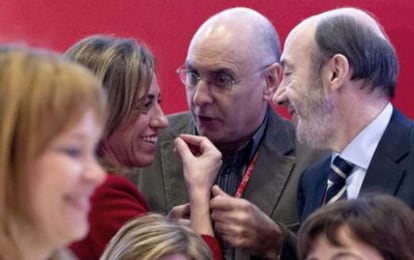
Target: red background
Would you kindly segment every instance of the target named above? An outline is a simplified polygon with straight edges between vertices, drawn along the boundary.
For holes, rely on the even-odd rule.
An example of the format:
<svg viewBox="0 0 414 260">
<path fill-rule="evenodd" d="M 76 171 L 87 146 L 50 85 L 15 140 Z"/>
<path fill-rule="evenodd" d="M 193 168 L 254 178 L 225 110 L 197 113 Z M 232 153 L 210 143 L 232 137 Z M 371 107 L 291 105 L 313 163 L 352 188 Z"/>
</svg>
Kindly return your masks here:
<svg viewBox="0 0 414 260">
<path fill-rule="evenodd" d="M 400 62 L 400 75 L 397 88 L 396 97 L 393 102 L 400 110 L 411 118 L 414 118 L 414 111 L 412 100 L 414 96 L 412 72 L 414 65 L 413 55 L 414 45 L 414 4 L 409 0 L 250 0 L 229 0 L 225 1 L 209 0 L 91 0 L 0 0 L 0 42 L 24 42 L 31 46 L 51 48 L 58 51 L 63 51 L 76 41 L 87 35 L 101 33 L 123 36 L 135 37 L 147 43 L 157 57 L 159 81 L 162 89 L 164 111 L 168 113 L 186 110 L 186 106 L 184 89 L 174 72 L 184 61 L 188 44 L 193 34 L 201 23 L 213 14 L 225 8 L 237 6 L 244 6 L 253 8 L 267 16 L 273 23 L 278 30 L 282 43 L 290 29 L 303 19 L 313 14 L 332 8 L 346 6 L 356 6 L 372 12 L 382 24 L 396 47 Z"/>
</svg>

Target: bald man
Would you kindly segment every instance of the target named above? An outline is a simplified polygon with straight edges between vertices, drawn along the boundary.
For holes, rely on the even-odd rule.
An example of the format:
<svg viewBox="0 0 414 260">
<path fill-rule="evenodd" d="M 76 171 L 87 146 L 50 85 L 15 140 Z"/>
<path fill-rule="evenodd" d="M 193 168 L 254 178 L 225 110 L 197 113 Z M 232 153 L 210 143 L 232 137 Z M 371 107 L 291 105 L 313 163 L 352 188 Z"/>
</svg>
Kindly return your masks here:
<svg viewBox="0 0 414 260">
<path fill-rule="evenodd" d="M 286 105 L 297 120 L 297 136 L 300 141 L 317 148 L 326 148 L 332 150 L 332 154 L 308 169 L 301 177 L 299 187 L 299 208 L 302 221 L 314 211 L 328 201 L 328 180 L 331 166 L 335 158 L 339 157 L 343 159 L 352 167 L 344 178 L 343 193 L 340 197 L 355 198 L 366 192 L 378 192 L 391 194 L 406 202 L 410 207 L 414 209 L 414 123 L 399 112 L 390 102 L 394 95 L 398 71 L 398 61 L 394 48 L 380 26 L 373 17 L 361 10 L 350 8 L 342 8 L 317 15 L 305 20 L 293 29 L 288 35 L 281 58 L 281 62 L 284 72 L 284 77 L 273 99 L 275 103 Z"/>
<path fill-rule="evenodd" d="M 300 174 L 313 158 L 319 156 L 302 147 L 297 147 L 293 125 L 283 119 L 270 107 L 269 103 L 280 81 L 281 69 L 279 65 L 280 49 L 279 39 L 276 31 L 268 19 L 254 10 L 246 8 L 232 8 L 219 13 L 210 18 L 197 30 L 190 43 L 184 65 L 177 70 L 178 75 L 185 86 L 189 112 L 169 116 L 169 128 L 160 132 L 159 145 L 154 164 L 140 174 L 138 184 L 152 210 L 167 213 L 172 207 L 188 202 L 186 188 L 182 174 L 182 164 L 173 153 L 174 140 L 181 132 L 207 136 L 223 154 L 223 163 L 212 190 L 211 212 L 216 234 L 223 242 L 224 255 L 226 259 L 249 259 L 254 256 L 273 258 L 295 259 L 295 248 L 286 248 L 287 239 L 285 227 L 293 228 L 298 227 L 296 203 L 297 183 Z M 284 224 L 279 227 L 275 222 Z"/>
</svg>

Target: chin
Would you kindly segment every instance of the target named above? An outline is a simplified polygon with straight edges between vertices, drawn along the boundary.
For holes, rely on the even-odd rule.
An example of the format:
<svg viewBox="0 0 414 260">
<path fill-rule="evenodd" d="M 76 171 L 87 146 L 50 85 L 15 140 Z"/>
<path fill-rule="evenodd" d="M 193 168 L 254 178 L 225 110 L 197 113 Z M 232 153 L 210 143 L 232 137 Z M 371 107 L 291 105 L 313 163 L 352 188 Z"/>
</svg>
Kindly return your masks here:
<svg viewBox="0 0 414 260">
<path fill-rule="evenodd" d="M 62 240 L 62 244 L 66 245 L 76 241 L 81 240 L 88 234 L 89 230 L 89 224 L 87 223 L 82 224 L 76 223 L 76 225 L 72 225 L 71 227 L 68 225 L 65 226 L 62 233 L 64 237 Z"/>
<path fill-rule="evenodd" d="M 150 166 L 153 162 L 154 160 L 154 156 L 142 156 L 141 154 L 140 158 L 138 155 L 139 160 L 138 160 L 134 163 L 134 167 L 133 165 L 132 168 L 135 167 L 146 167 Z"/>
</svg>

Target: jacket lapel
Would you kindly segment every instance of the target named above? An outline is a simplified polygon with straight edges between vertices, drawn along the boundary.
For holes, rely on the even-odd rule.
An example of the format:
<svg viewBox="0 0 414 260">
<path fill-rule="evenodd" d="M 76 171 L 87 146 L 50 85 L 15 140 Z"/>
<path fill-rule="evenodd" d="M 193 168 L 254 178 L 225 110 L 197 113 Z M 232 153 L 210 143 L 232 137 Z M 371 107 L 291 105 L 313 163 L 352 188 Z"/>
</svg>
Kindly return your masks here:
<svg viewBox="0 0 414 260">
<path fill-rule="evenodd" d="M 400 163 L 409 152 L 410 138 L 410 132 L 411 122 L 403 116 L 394 108 L 394 110 L 389 124 L 387 127 L 370 164 L 367 171 L 366 176 L 362 185 L 361 192 L 368 192 L 375 191 L 384 192 L 392 194 L 396 194 L 399 184 L 405 173 L 405 168 Z"/>
<path fill-rule="evenodd" d="M 327 179 L 329 174 L 331 161 L 331 156 L 329 155 L 325 158 L 310 167 L 303 173 L 300 182 L 301 188 L 299 195 L 300 196 L 298 201 L 300 202 L 299 209 L 299 213 L 301 221 L 302 222 L 314 211 L 320 207 L 321 207 L 324 194 L 326 189 L 327 183 Z"/>
<path fill-rule="evenodd" d="M 272 110 L 268 110 L 269 117 L 265 133 L 258 151 L 258 156 L 256 165 L 242 197 L 247 199 L 261 209 L 265 213 L 270 216 L 277 204 L 284 189 L 295 164 L 295 157 L 289 155 L 294 153 L 294 132 L 290 130 L 290 125 L 281 118 Z"/>
<path fill-rule="evenodd" d="M 170 209 L 175 206 L 188 202 L 185 183 L 183 175 L 182 163 L 178 155 L 174 154 L 174 140 L 182 133 L 194 133 L 194 125 L 192 124 L 191 115 L 188 113 L 177 115 L 180 117 L 184 117 L 180 120 L 170 120 L 178 123 L 169 127 L 169 136 L 162 141 L 160 149 L 161 153 L 161 170 L 164 182 L 165 190 L 166 205 Z"/>
</svg>

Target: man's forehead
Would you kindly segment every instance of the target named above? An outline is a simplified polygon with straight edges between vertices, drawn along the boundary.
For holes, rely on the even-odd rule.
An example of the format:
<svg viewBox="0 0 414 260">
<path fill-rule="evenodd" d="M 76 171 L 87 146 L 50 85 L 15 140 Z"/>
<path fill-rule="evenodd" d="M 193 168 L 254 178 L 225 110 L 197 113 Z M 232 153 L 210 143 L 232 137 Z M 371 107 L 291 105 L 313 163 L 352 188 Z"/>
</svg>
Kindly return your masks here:
<svg viewBox="0 0 414 260">
<path fill-rule="evenodd" d="M 197 71 L 205 73 L 212 73 L 220 71 L 234 72 L 239 70 L 240 68 L 240 64 L 233 61 L 226 62 L 222 61 L 209 61 L 205 59 L 195 60 L 191 59 L 187 59 L 185 63 L 185 67 L 189 69 L 197 70 Z"/>
<path fill-rule="evenodd" d="M 316 20 L 306 20 L 301 23 L 294 28 L 288 35 L 285 42 L 282 54 L 282 59 L 287 53 L 296 52 L 299 50 L 303 51 L 313 47 L 315 43 Z"/>
<path fill-rule="evenodd" d="M 242 67 L 255 62 L 255 60 L 250 57 L 249 52 L 243 52 L 238 48 L 232 48 L 226 46 L 222 48 L 219 46 L 208 45 L 202 44 L 204 45 L 193 45 L 193 47 L 189 49 L 186 59 L 185 63 L 187 67 L 190 67 L 208 70 L 215 70 L 219 68 L 235 70 Z"/>
</svg>

